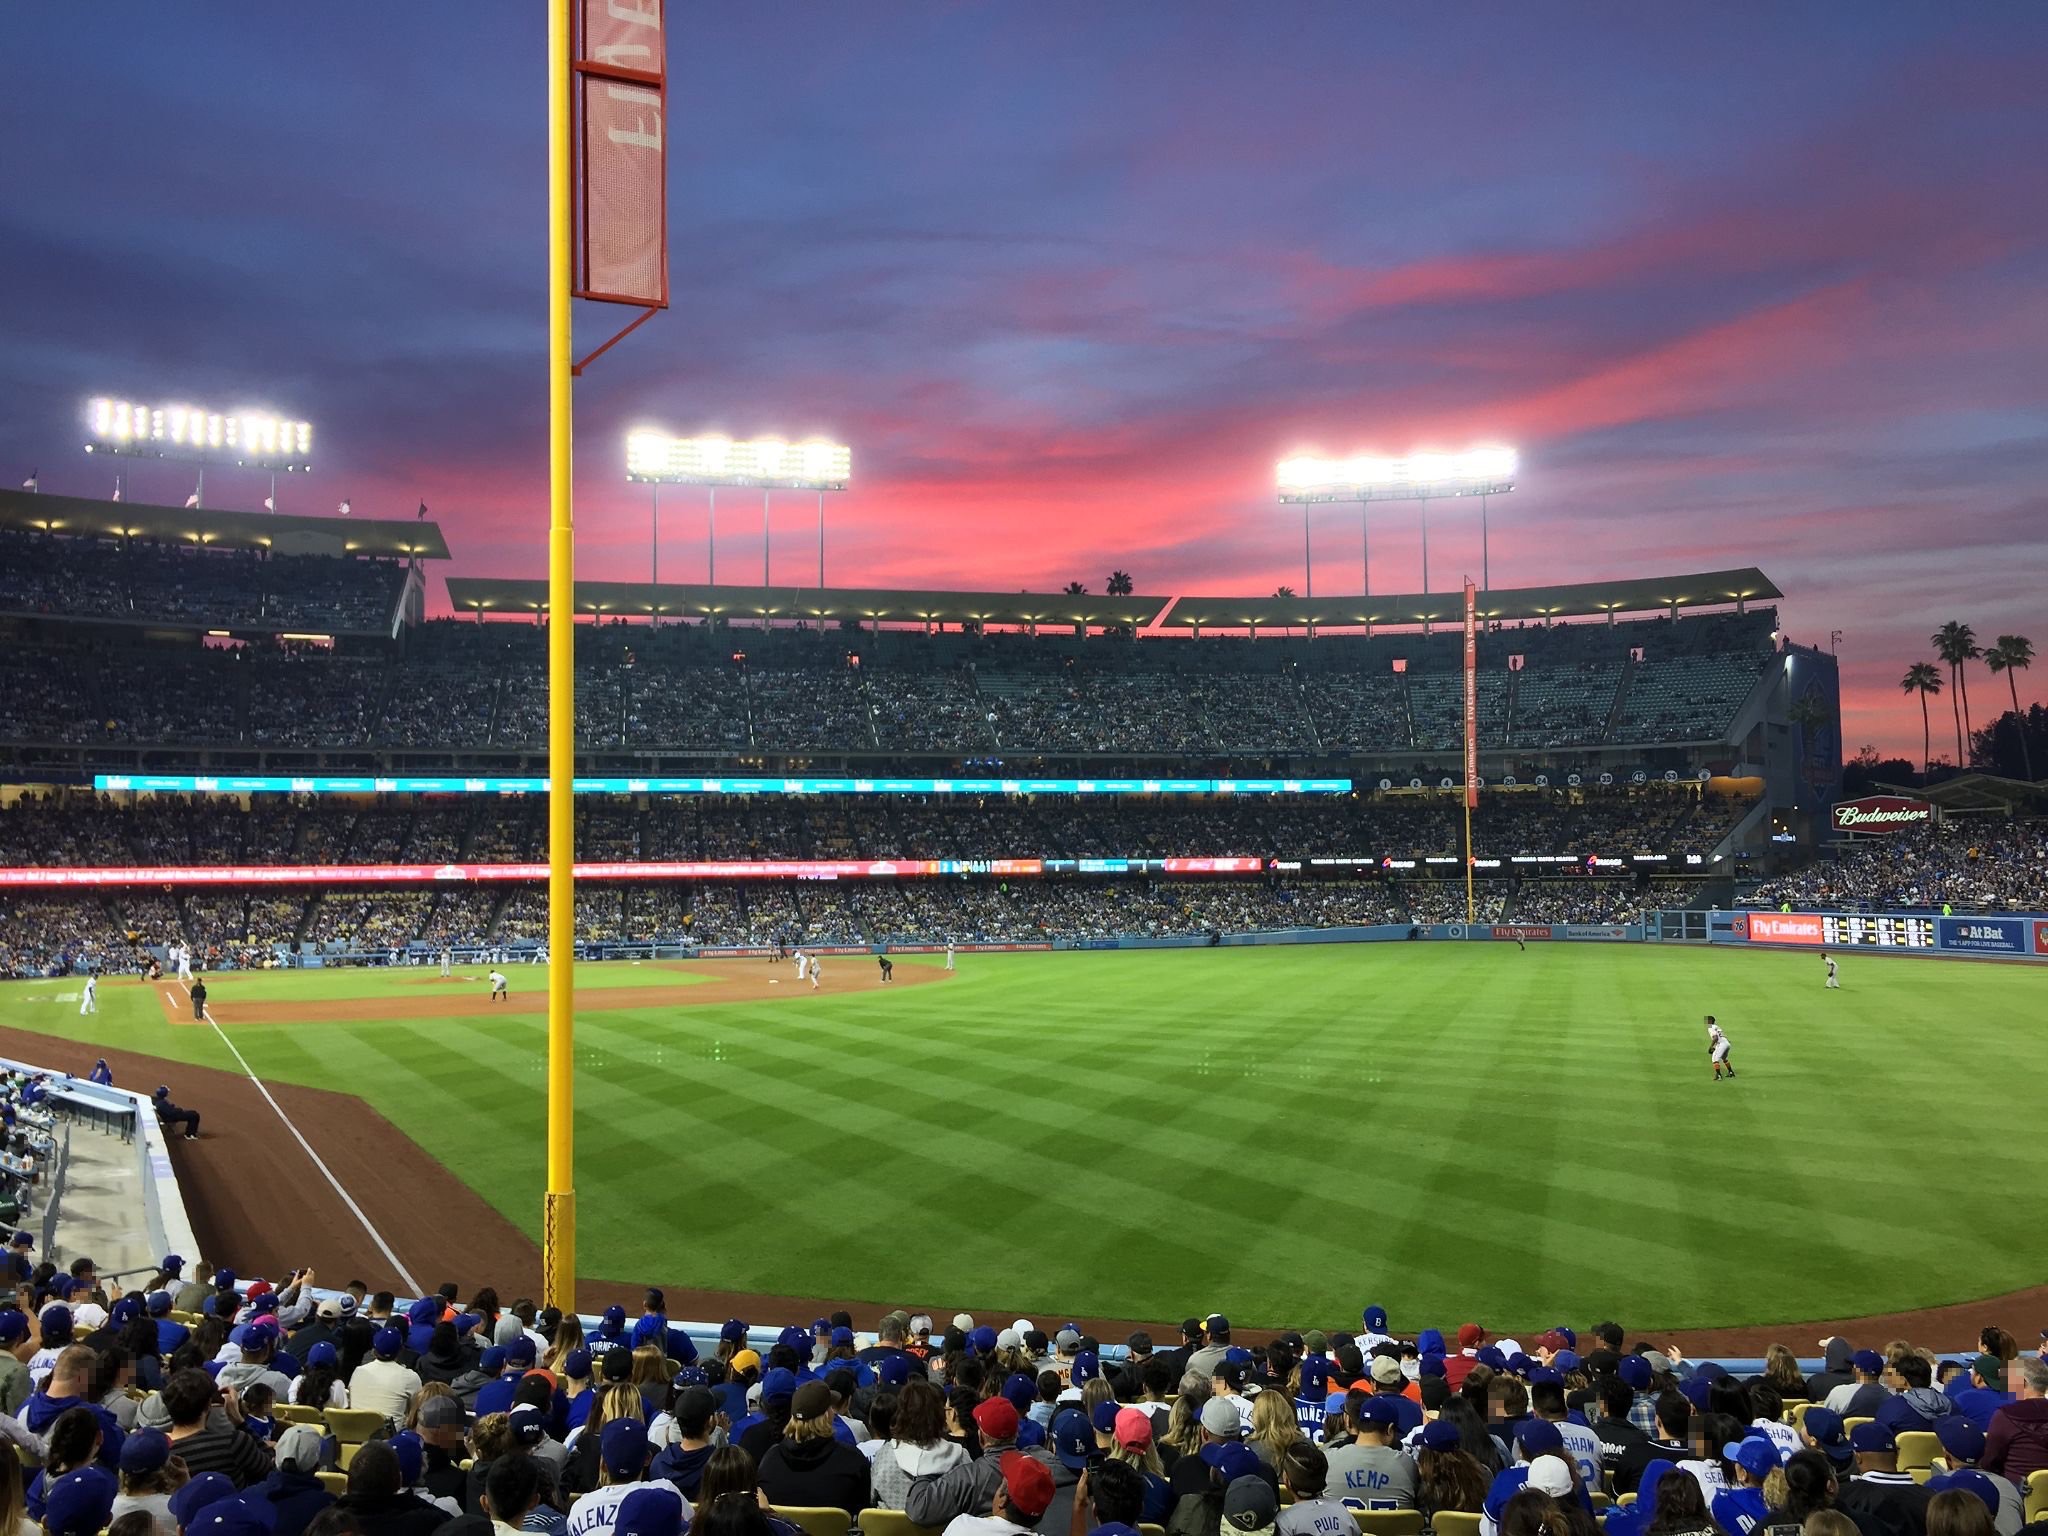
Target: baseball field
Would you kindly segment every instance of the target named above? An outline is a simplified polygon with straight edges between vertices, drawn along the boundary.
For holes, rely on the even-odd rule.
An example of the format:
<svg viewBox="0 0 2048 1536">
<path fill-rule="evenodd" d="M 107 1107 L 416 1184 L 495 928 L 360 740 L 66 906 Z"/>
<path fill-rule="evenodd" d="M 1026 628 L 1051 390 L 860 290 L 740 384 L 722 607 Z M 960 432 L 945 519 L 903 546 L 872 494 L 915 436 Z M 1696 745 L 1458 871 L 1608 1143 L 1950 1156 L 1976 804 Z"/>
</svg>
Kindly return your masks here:
<svg viewBox="0 0 2048 1536">
<path fill-rule="evenodd" d="M 2021 966 L 1851 956 L 1830 993 L 1818 957 L 1633 946 L 1385 944 L 1271 949 L 965 956 L 950 976 L 935 957 L 901 957 L 886 988 L 872 959 L 828 958 L 822 992 L 762 959 L 582 966 L 577 1045 L 579 1273 L 600 1279 L 745 1294 L 986 1305 L 1042 1315 L 1165 1320 L 1217 1308 L 1242 1325 L 1340 1324 L 1377 1300 L 1403 1325 L 1472 1317 L 1516 1331 L 1606 1313 L 1645 1329 L 1752 1325 L 1931 1307 L 2035 1285 L 2048 1261 L 2048 1236 L 2013 1211 L 2038 1172 L 2027 1107 L 2008 1091 L 2048 1068 L 2048 976 Z M 510 1001 L 488 1004 L 482 967 L 224 974 L 208 978 L 219 1028 L 324 1156 L 398 1252 L 428 1286 L 537 1231 L 544 1167 L 544 971 L 512 965 Z M 0 986 L 0 1049 L 83 1071 L 107 1053 L 123 1086 L 154 1087 L 157 1074 L 207 1117 L 202 1141 L 177 1147 L 181 1175 L 210 1222 L 239 1223 L 231 1243 L 278 1237 L 276 1206 L 319 1211 L 327 1194 L 215 1029 L 193 1022 L 181 988 L 123 980 L 103 985 L 98 1016 L 79 1018 L 75 980 Z M 375 1284 L 378 1251 L 338 1205 L 321 1229 Z M 1735 1081 L 1710 1080 L 1701 1015 L 1713 1011 L 1734 1041 Z M 464 1202 L 487 1214 L 490 1234 L 458 1235 Z"/>
</svg>

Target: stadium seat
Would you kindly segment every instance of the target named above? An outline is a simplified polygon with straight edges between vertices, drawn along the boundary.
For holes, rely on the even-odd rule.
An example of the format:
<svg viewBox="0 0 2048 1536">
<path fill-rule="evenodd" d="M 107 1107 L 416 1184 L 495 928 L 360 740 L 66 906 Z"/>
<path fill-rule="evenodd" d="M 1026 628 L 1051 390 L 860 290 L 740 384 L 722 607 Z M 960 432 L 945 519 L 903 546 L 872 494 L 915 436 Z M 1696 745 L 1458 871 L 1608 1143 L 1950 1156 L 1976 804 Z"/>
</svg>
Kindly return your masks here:
<svg viewBox="0 0 2048 1536">
<path fill-rule="evenodd" d="M 1783 1421 L 1797 1428 L 1803 1426 L 1803 1421 L 1807 1411 L 1813 1405 L 1805 1400 L 1787 1404 L 1783 1416 Z"/>
<path fill-rule="evenodd" d="M 1431 1525 L 1436 1536 L 1479 1536 L 1481 1517 L 1478 1513 L 1439 1511 L 1432 1518 Z"/>
<path fill-rule="evenodd" d="M 276 1419 L 289 1424 L 307 1424 L 317 1426 L 323 1424 L 323 1409 L 308 1405 L 285 1403 L 275 1403 L 273 1410 Z"/>
<path fill-rule="evenodd" d="M 1157 1524 L 1141 1522 L 1138 1528 L 1142 1536 L 1166 1536 L 1165 1527 Z"/>
<path fill-rule="evenodd" d="M 339 1497 L 347 1493 L 347 1478 L 343 1472 L 323 1470 L 315 1474 L 322 1488 L 332 1495 Z"/>
<path fill-rule="evenodd" d="M 808 1536 L 848 1536 L 851 1520 L 845 1510 L 835 1507 L 775 1506 L 769 1512 L 796 1525 Z"/>
<path fill-rule="evenodd" d="M 1845 1435 L 1853 1432 L 1855 1428 L 1874 1421 L 1872 1417 L 1865 1416 L 1861 1417 L 1844 1418 L 1843 1423 Z"/>
<path fill-rule="evenodd" d="M 189 1328 L 197 1326 L 202 1320 L 201 1314 L 184 1311 L 172 1310 L 169 1315 L 172 1321 Z"/>
<path fill-rule="evenodd" d="M 382 1429 L 387 1422 L 385 1416 L 372 1410 L 328 1408 L 324 1412 L 324 1420 L 327 1428 L 343 1446 L 361 1444 Z"/>
<path fill-rule="evenodd" d="M 1411 1509 L 1380 1510 L 1352 1509 L 1352 1514 L 1364 1536 L 1420 1536 L 1424 1528 L 1424 1520 L 1420 1511 Z"/>
<path fill-rule="evenodd" d="M 1592 1506 L 1596 1514 L 1608 1508 L 1613 1502 L 1611 1498 L 1603 1492 L 1595 1490 L 1589 1493 Z"/>
<path fill-rule="evenodd" d="M 941 1526 L 916 1524 L 901 1509 L 865 1509 L 860 1512 L 860 1536 L 936 1536 Z"/>
<path fill-rule="evenodd" d="M 1631 1507 L 1637 1502 L 1638 1494 L 1632 1491 L 1618 1496 L 1616 1503 L 1617 1507 Z"/>
<path fill-rule="evenodd" d="M 2024 1507 L 2025 1519 L 2029 1524 L 2048 1517 L 2048 1470 L 2037 1470 L 2028 1475 L 2024 1492 Z"/>
<path fill-rule="evenodd" d="M 1897 1459 L 1900 1470 L 1926 1474 L 1931 1472 L 1933 1458 L 1940 1448 L 1939 1438 L 1933 1433 L 1925 1431 L 1905 1431 L 1897 1435 Z"/>
<path fill-rule="evenodd" d="M 16 1443 L 14 1447 L 17 1460 L 26 1469 L 35 1469 L 41 1467 L 41 1461 L 29 1447 Z"/>
</svg>

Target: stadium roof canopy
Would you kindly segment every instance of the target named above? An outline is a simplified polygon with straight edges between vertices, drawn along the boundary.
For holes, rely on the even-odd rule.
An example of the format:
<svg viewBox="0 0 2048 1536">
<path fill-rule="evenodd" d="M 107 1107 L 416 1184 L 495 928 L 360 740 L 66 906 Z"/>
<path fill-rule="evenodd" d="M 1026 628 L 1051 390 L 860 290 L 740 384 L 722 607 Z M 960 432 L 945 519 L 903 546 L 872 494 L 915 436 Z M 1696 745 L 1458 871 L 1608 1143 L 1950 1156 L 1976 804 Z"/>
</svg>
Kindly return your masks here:
<svg viewBox="0 0 2048 1536">
<path fill-rule="evenodd" d="M 1317 625 L 1333 627 L 1456 621 L 1462 616 L 1462 592 L 1319 598 L 1083 595 L 867 589 L 815 589 L 677 584 L 578 582 L 577 612 L 619 616 L 707 617 L 951 623 L 1117 625 L 1236 629 Z M 1653 579 L 1515 589 L 1479 594 L 1479 611 L 1489 620 L 1528 620 L 1736 605 L 1782 598 L 1783 593 L 1756 567 Z M 540 580 L 448 577 L 449 600 L 458 612 L 533 614 L 548 608 L 547 582 Z"/>
<path fill-rule="evenodd" d="M 8 490 L 0 492 L 0 528 L 102 538 L 130 538 L 214 548 L 265 549 L 282 554 L 351 554 L 392 557 L 451 558 L 439 525 L 425 520 L 385 520 L 334 516 L 312 517 L 206 509 L 173 508 Z"/>
<path fill-rule="evenodd" d="M 1925 787 L 1884 785 L 1876 786 L 1883 791 L 1909 798 L 1925 799 L 1949 811 L 2011 811 L 2048 801 L 2048 782 L 2032 783 L 2013 778 L 1980 772 L 1967 772 Z"/>
</svg>

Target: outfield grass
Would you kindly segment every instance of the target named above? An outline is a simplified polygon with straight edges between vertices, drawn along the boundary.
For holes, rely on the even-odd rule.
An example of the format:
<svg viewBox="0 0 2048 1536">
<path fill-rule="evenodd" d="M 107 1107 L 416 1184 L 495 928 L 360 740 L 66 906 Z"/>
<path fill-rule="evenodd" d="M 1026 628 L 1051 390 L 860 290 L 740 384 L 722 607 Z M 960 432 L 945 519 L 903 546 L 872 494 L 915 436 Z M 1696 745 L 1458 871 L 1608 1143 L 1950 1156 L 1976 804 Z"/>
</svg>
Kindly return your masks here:
<svg viewBox="0 0 2048 1536">
<path fill-rule="evenodd" d="M 1815 956 L 1590 945 L 1383 944 L 1300 948 L 968 956 L 946 984 L 811 998 L 786 985 L 759 1002 L 585 1014 L 577 1025 L 579 1252 L 588 1275 L 880 1302 L 913 1293 L 1010 1300 L 1033 1312 L 1169 1318 L 1216 1308 L 1251 1326 L 1327 1318 L 1373 1299 L 1408 1318 L 1475 1318 L 1518 1330 L 1608 1313 L 1645 1328 L 1770 1322 L 1956 1302 L 2039 1282 L 2048 1235 L 2012 1216 L 2037 1171 L 2025 1112 L 1998 1092 L 2048 1065 L 2048 974 L 2008 965 L 1850 956 L 1841 992 L 1825 992 Z M 536 1230 L 543 1179 L 544 1024 L 530 1016 L 474 1018 L 234 1028 L 233 996 L 416 996 L 418 972 L 312 972 L 229 979 L 214 993 L 236 1042 L 264 1078 L 360 1093 L 516 1222 Z M 146 991 L 109 986 L 98 1020 L 45 998 L 75 983 L 0 986 L 0 1022 L 86 1042 L 49 1058 L 89 1066 L 91 1041 L 232 1069 L 212 1030 L 167 1024 Z M 1700 1015 L 1721 1016 L 1741 1077 L 1710 1082 Z M 619 964 L 581 968 L 582 987 L 684 981 L 681 974 Z M 714 973 L 765 977 L 765 962 L 732 961 Z M 517 967 L 517 988 L 539 987 L 542 971 Z"/>
</svg>

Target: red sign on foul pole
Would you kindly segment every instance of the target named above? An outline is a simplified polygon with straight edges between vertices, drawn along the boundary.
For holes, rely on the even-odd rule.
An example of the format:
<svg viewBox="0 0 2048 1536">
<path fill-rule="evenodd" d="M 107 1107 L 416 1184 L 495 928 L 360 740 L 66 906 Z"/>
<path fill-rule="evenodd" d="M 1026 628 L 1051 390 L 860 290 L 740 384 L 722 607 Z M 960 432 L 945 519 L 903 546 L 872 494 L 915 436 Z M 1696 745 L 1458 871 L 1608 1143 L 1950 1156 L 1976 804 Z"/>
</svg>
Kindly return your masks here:
<svg viewBox="0 0 2048 1536">
<path fill-rule="evenodd" d="M 669 305 L 666 234 L 666 116 L 664 0 L 554 0 L 574 6 L 578 21 L 573 68 L 576 91 L 575 217 L 577 221 L 575 297 L 660 309 Z"/>
<path fill-rule="evenodd" d="M 1476 587 L 1468 578 L 1464 583 L 1463 676 L 1465 803 L 1468 808 L 1476 808 L 1478 801 L 1478 750 L 1476 666 Z"/>
</svg>

